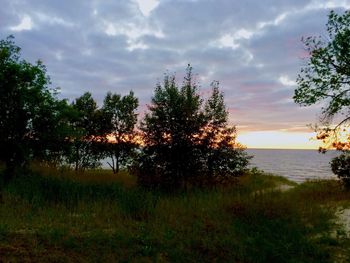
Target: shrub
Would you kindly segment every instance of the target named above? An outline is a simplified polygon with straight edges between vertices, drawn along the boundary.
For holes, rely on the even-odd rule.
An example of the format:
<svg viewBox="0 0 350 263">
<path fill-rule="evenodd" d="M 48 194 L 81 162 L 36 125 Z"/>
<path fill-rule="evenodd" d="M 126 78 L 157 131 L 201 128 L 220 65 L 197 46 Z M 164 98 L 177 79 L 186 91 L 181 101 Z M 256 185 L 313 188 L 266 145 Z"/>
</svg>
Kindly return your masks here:
<svg viewBox="0 0 350 263">
<path fill-rule="evenodd" d="M 340 180 L 344 183 L 347 188 L 350 188 L 350 154 L 348 153 L 344 153 L 339 156 L 334 158 L 331 162 L 331 166 L 333 173 L 337 175 Z"/>
</svg>

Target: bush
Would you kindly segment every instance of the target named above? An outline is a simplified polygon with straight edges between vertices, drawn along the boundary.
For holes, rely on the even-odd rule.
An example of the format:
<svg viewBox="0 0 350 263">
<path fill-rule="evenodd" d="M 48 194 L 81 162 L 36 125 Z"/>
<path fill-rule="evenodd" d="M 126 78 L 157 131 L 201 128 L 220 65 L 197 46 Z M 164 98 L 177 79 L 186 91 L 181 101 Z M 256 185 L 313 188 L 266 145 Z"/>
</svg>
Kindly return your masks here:
<svg viewBox="0 0 350 263">
<path fill-rule="evenodd" d="M 340 180 L 344 183 L 347 188 L 350 188 L 350 154 L 348 153 L 344 153 L 339 156 L 334 158 L 331 162 L 331 166 L 333 173 L 337 175 Z"/>
</svg>

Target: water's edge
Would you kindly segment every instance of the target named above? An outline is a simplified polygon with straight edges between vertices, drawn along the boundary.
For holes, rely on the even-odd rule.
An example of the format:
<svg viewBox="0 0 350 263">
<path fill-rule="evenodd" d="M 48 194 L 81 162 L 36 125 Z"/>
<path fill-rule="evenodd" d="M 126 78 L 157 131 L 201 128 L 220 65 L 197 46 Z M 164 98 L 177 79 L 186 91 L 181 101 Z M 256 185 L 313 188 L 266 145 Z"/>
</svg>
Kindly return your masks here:
<svg viewBox="0 0 350 263">
<path fill-rule="evenodd" d="M 302 182 L 307 180 L 335 178 L 337 177 L 332 173 L 329 162 L 340 153 L 336 151 L 329 151 L 324 154 L 320 153 L 316 150 L 305 150 L 283 149 L 246 149 L 247 153 L 254 156 L 249 167 L 256 167 L 266 172 L 286 177 L 291 180 L 297 182 Z"/>
</svg>

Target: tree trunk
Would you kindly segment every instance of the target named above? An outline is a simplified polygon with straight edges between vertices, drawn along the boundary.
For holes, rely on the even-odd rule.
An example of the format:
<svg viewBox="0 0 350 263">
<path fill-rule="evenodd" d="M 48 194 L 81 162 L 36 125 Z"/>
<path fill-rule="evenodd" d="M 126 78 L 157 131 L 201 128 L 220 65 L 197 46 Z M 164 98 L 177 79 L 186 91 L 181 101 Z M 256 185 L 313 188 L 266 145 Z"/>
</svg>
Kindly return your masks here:
<svg viewBox="0 0 350 263">
<path fill-rule="evenodd" d="M 110 155 L 111 159 L 111 163 L 109 162 L 106 163 L 110 166 L 110 167 L 112 170 L 113 174 L 117 173 L 116 172 L 115 168 L 114 155 L 112 154 Z"/>
<path fill-rule="evenodd" d="M 119 156 L 116 156 L 116 173 L 119 173 Z"/>
</svg>

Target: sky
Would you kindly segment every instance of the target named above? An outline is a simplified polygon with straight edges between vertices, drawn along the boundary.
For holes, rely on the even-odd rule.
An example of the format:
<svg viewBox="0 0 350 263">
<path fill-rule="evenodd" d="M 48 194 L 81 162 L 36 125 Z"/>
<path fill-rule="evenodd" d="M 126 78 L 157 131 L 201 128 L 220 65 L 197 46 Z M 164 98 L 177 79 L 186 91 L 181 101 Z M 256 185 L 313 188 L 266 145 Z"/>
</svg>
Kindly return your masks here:
<svg viewBox="0 0 350 263">
<path fill-rule="evenodd" d="M 108 91 L 126 95 L 132 89 L 140 101 L 139 114 L 142 116 L 151 100 L 156 83 L 163 78 L 165 72 L 175 73 L 180 84 L 187 65 L 190 63 L 200 85 L 200 91 L 204 96 L 210 92 L 210 83 L 214 80 L 219 81 L 230 115 L 230 123 L 237 126 L 239 141 L 250 148 L 318 148 L 319 142 L 309 139 L 314 135 L 307 125 L 318 122 L 321 105 L 304 108 L 294 103 L 292 98 L 296 87 L 295 79 L 301 68 L 307 61 L 307 54 L 301 41 L 302 36 L 322 35 L 326 36 L 325 24 L 330 10 L 341 13 L 350 8 L 350 0 L 248 0 L 244 1 L 234 0 L 89 0 L 0 0 L 0 39 L 4 39 L 10 34 L 14 35 L 16 44 L 22 48 L 22 58 L 34 63 L 38 58 L 46 65 L 53 87 L 60 87 L 60 97 L 73 100 L 89 90 L 100 105 Z"/>
</svg>

